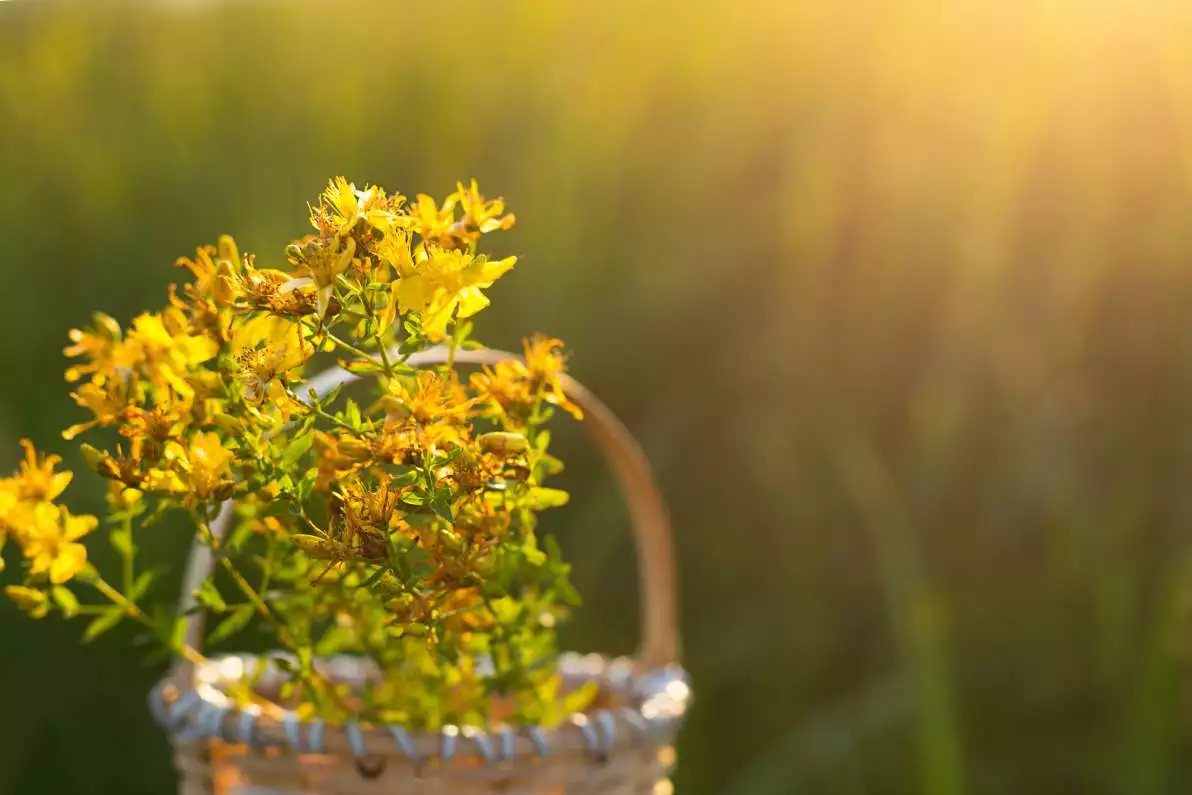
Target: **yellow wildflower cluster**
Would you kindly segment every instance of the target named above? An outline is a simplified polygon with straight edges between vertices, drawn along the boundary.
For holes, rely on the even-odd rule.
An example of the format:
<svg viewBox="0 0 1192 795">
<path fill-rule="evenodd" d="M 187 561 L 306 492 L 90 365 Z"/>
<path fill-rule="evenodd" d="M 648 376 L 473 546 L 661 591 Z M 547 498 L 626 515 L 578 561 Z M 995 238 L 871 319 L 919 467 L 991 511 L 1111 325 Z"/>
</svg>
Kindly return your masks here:
<svg viewBox="0 0 1192 795">
<path fill-rule="evenodd" d="M 81 573 L 87 564 L 86 548 L 78 541 L 98 526 L 97 517 L 85 515 L 73 516 L 66 507 L 55 502 L 72 479 L 72 472 L 54 470 L 61 460 L 58 456 L 39 456 L 30 440 L 22 440 L 26 458 L 12 477 L 0 479 L 0 549 L 8 538 L 12 538 L 20 548 L 27 565 L 25 585 L 8 585 L 4 592 L 36 616 L 44 615 L 50 605 L 44 587 L 62 585 Z M 0 558 L 0 571 L 4 562 Z"/>
<path fill-rule="evenodd" d="M 57 458 L 37 458 L 30 445 L 21 473 L 0 483 L 0 532 L 17 540 L 27 560 L 25 583 L 8 593 L 38 616 L 57 604 L 69 615 L 80 608 L 64 584 L 87 568 L 86 580 L 113 604 L 96 614 L 88 638 L 126 616 L 143 622 L 169 645 L 179 636 L 169 621 L 140 609 L 152 575 L 135 569 L 134 529 L 173 509 L 189 517 L 199 542 L 213 546 L 236 591 L 225 595 L 210 579 L 194 596 L 220 618 L 207 641 L 218 643 L 256 620 L 297 662 L 286 695 L 333 721 L 368 703 L 364 716 L 426 727 L 488 720 L 487 693 L 503 693 L 516 705 L 514 720 L 543 721 L 561 713 L 553 667 L 555 627 L 576 597 L 553 542 L 541 548 L 535 532 L 535 512 L 565 503 L 567 494 L 541 484 L 562 465 L 547 452 L 545 425 L 557 408 L 581 417 L 565 393 L 562 343 L 542 336 L 525 342 L 525 356 L 463 377 L 451 364 L 417 369 L 408 363 L 414 354 L 440 344 L 449 363 L 460 346 L 474 347 L 469 320 L 490 303 L 483 292 L 516 264 L 514 256 L 492 259 L 477 251 L 483 237 L 515 223 L 501 199 L 485 199 L 473 180 L 440 202 L 423 194 L 413 199 L 336 177 L 308 211 L 313 232 L 291 243 L 278 262 L 262 265 L 227 236 L 177 262 L 191 278 L 170 290 L 165 308 L 136 316 L 127 328 L 99 313 L 90 328 L 70 331 L 72 398 L 90 415 L 63 433 L 68 440 L 97 427 L 114 430 L 115 445 L 81 447 L 87 465 L 110 481 L 112 542 L 125 560 L 120 588 L 89 568 L 80 538 L 98 525 L 95 517 L 75 517 L 53 502 L 71 476 L 53 471 Z M 316 655 L 342 651 L 368 655 L 384 674 L 364 699 L 346 697 L 309 662 Z M 324 360 L 364 377 L 368 391 L 319 395 L 304 386 L 303 373 Z M 238 505 L 230 535 L 216 538 L 210 519 L 226 499 Z"/>
</svg>

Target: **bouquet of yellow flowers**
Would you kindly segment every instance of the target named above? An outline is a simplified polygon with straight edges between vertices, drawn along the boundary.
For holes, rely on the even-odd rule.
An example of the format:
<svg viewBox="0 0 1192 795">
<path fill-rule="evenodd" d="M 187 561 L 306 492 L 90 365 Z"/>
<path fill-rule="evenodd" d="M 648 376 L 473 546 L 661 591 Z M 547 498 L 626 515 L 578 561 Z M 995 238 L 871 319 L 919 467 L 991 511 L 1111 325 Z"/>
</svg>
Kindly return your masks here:
<svg viewBox="0 0 1192 795">
<path fill-rule="evenodd" d="M 502 361 L 462 379 L 454 365 L 455 353 L 475 349 L 470 319 L 490 303 L 483 292 L 514 266 L 516 257 L 493 259 L 477 251 L 483 237 L 514 225 L 501 199 L 485 200 L 474 181 L 439 202 L 423 194 L 414 199 L 336 178 L 309 211 L 314 232 L 285 248 L 285 263 L 259 263 L 226 236 L 179 262 L 191 279 L 171 289 L 164 309 L 136 317 L 127 329 L 101 313 L 89 329 L 70 331 L 72 398 L 91 416 L 64 432 L 65 438 L 107 430 L 106 441 L 81 447 L 88 466 L 110 481 L 109 538 L 124 564 L 111 578 L 95 570 L 80 540 L 101 524 L 95 516 L 75 516 L 57 502 L 72 476 L 24 440 L 27 458 L 15 476 L 0 481 L 0 541 L 12 539 L 23 553 L 22 581 L 4 592 L 35 618 L 52 612 L 91 619 L 83 634 L 90 640 L 124 619 L 139 622 L 168 650 L 198 663 L 202 658 L 185 640 L 185 618 L 144 607 L 157 572 L 137 565 L 137 536 L 166 512 L 183 512 L 219 567 L 192 595 L 199 609 L 216 618 L 205 644 L 216 645 L 252 625 L 265 630 L 286 654 L 275 659 L 287 672 L 281 695 L 303 716 L 399 723 L 421 729 L 486 723 L 495 693 L 505 697 L 507 722 L 548 724 L 586 704 L 591 688 L 562 695 L 555 667 L 557 625 L 577 599 L 555 543 L 535 536 L 536 513 L 567 502 L 567 493 L 543 485 L 563 465 L 549 453 L 548 422 L 557 409 L 581 417 L 560 384 L 565 362 L 560 341 L 538 336 L 526 342 L 524 359 Z M 349 692 L 315 665 L 316 659 L 341 652 L 362 655 L 379 671 L 362 692 Z M 371 394 L 319 393 L 304 381 L 303 372 L 324 358 L 371 383 Z M 442 366 L 412 366 L 431 345 L 447 348 Z M 230 531 L 213 533 L 213 520 L 227 502 Z M 78 598 L 88 587 L 106 602 Z"/>
</svg>

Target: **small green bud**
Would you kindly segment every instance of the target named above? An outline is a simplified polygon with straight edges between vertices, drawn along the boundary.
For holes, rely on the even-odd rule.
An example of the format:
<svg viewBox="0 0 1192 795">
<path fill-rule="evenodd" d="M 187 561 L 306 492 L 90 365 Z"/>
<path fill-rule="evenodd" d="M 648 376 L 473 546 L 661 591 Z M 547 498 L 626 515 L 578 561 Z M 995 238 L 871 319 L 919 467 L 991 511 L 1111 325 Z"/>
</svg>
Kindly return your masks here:
<svg viewBox="0 0 1192 795">
<path fill-rule="evenodd" d="M 425 624 L 416 622 L 405 625 L 403 629 L 403 634 L 408 636 L 417 637 L 423 637 L 429 634 L 430 628 Z"/>
</svg>

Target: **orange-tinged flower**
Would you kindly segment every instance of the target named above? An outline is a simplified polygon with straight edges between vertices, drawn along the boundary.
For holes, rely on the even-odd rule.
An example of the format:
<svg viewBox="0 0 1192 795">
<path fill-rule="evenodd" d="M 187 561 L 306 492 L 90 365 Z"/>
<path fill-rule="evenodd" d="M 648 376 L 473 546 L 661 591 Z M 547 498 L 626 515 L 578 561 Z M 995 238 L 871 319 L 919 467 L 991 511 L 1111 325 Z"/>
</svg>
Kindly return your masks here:
<svg viewBox="0 0 1192 795">
<path fill-rule="evenodd" d="M 409 420 L 421 425 L 426 425 L 438 422 L 457 424 L 465 421 L 472 404 L 453 373 L 446 377 L 432 371 L 419 371 L 411 387 L 396 381 L 392 382 L 392 392 L 381 399 L 380 405 L 385 409 L 387 416 L 387 425 L 402 424 Z"/>
<path fill-rule="evenodd" d="M 538 399 L 563 409 L 577 419 L 583 419 L 582 409 L 568 398 L 563 387 L 562 376 L 565 371 L 566 358 L 562 352 L 563 342 L 539 335 L 523 342 L 524 360 L 505 360 L 472 376 L 470 383 L 481 403 L 489 405 L 509 417 L 525 421 Z"/>
<path fill-rule="evenodd" d="M 544 390 L 544 397 L 547 402 L 559 406 L 577 419 L 582 419 L 583 415 L 582 410 L 568 399 L 563 388 L 561 377 L 565 371 L 566 358 L 562 352 L 563 344 L 560 340 L 536 334 L 532 339 L 523 341 L 523 345 L 526 367 L 530 377 Z"/>
</svg>

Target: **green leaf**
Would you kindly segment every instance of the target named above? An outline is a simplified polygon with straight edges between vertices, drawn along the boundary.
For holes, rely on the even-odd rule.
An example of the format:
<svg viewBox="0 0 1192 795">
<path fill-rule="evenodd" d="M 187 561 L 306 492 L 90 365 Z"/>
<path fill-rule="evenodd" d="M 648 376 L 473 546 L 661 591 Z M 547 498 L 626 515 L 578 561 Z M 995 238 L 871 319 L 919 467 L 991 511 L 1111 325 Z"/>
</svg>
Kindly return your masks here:
<svg viewBox="0 0 1192 795">
<path fill-rule="evenodd" d="M 367 375 L 382 372 L 382 368 L 373 362 L 356 360 L 343 362 L 341 366 L 349 372 L 358 375 Z"/>
<path fill-rule="evenodd" d="M 537 567 L 546 564 L 548 560 L 546 553 L 528 544 L 522 547 L 522 551 L 527 562 L 531 565 Z"/>
<path fill-rule="evenodd" d="M 328 656 L 342 652 L 352 647 L 354 639 L 352 632 L 346 628 L 338 626 L 333 626 L 324 633 L 315 646 L 315 653 L 320 656 Z"/>
<path fill-rule="evenodd" d="M 135 603 L 146 593 L 153 582 L 159 574 L 160 570 L 154 569 L 143 571 L 136 579 L 126 596 L 131 601 Z"/>
<path fill-rule="evenodd" d="M 466 321 L 457 325 L 452 334 L 452 340 L 457 346 L 461 344 L 471 336 L 475 325 L 470 321 Z"/>
<path fill-rule="evenodd" d="M 319 404 L 321 407 L 325 408 L 334 404 L 343 390 L 344 384 L 341 383 L 332 388 L 320 401 Z"/>
<path fill-rule="evenodd" d="M 541 453 L 537 463 L 540 469 L 541 477 L 549 477 L 561 473 L 564 469 L 564 465 L 561 460 L 547 453 Z"/>
<path fill-rule="evenodd" d="M 227 611 L 228 607 L 225 601 L 212 581 L 209 579 L 203 581 L 200 587 L 193 593 L 198 602 L 212 612 L 221 613 Z"/>
<path fill-rule="evenodd" d="M 181 650 L 185 644 L 185 637 L 189 622 L 188 618 L 184 616 L 178 616 L 174 621 L 171 633 L 169 639 L 169 649 L 176 651 Z"/>
<path fill-rule="evenodd" d="M 208 638 L 208 643 L 215 644 L 227 639 L 244 629 L 252 618 L 255 608 L 250 604 L 246 604 L 234 609 L 215 629 Z"/>
<path fill-rule="evenodd" d="M 346 423 L 354 428 L 360 427 L 361 419 L 361 415 L 360 410 L 355 401 L 350 398 L 346 401 L 343 418 Z"/>
<path fill-rule="evenodd" d="M 84 632 L 82 638 L 82 643 L 89 643 L 116 625 L 126 614 L 121 606 L 112 606 L 95 618 L 88 626 Z"/>
<path fill-rule="evenodd" d="M 54 586 L 51 592 L 54 600 L 62 610 L 65 618 L 72 618 L 78 613 L 79 605 L 78 601 L 74 594 L 68 589 L 62 586 Z"/>
<path fill-rule="evenodd" d="M 584 710 L 589 707 L 599 692 L 599 685 L 595 682 L 588 682 L 579 688 L 567 694 L 562 700 L 561 709 L 564 715 L 570 715 Z"/>
<path fill-rule="evenodd" d="M 279 466 L 284 469 L 292 469 L 310 448 L 313 442 L 313 434 L 309 433 L 303 433 L 292 439 L 285 449 L 280 459 Z"/>
<path fill-rule="evenodd" d="M 529 495 L 530 507 L 535 510 L 542 510 L 566 505 L 569 501 L 569 494 L 565 490 L 550 488 L 532 487 Z"/>
</svg>

